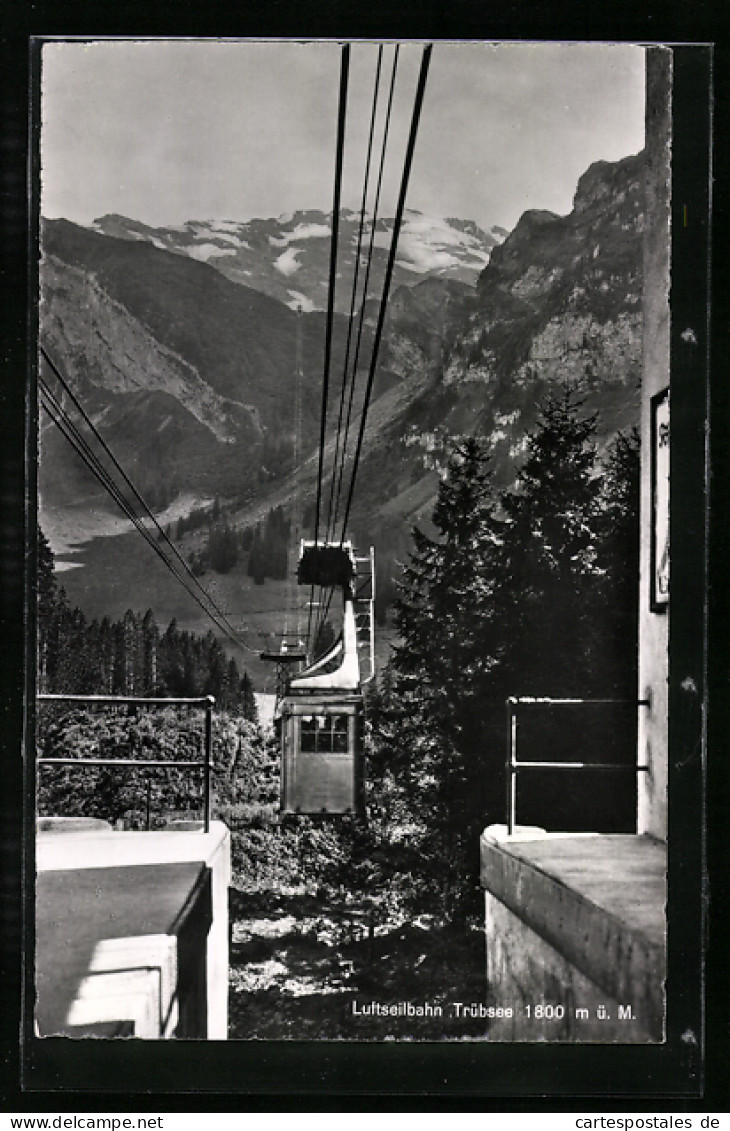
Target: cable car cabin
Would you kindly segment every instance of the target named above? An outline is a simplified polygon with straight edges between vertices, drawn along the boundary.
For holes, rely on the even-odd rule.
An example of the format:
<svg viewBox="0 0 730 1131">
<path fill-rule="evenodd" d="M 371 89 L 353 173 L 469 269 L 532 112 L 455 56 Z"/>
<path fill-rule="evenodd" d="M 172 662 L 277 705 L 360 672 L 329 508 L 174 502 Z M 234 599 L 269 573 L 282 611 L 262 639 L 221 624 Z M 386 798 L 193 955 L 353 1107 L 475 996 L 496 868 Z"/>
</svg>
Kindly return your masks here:
<svg viewBox="0 0 730 1131">
<path fill-rule="evenodd" d="M 362 731 L 362 699 L 354 608 L 351 596 L 347 592 L 345 597 L 342 636 L 322 658 L 291 680 L 280 705 L 282 756 L 281 791 L 281 813 L 286 814 L 331 815 L 362 814 L 364 810 Z"/>
<path fill-rule="evenodd" d="M 281 813 L 288 814 L 331 815 L 362 814 L 364 807 L 361 738 L 362 719 L 361 696 L 287 697 L 282 706 L 282 794 Z"/>
</svg>

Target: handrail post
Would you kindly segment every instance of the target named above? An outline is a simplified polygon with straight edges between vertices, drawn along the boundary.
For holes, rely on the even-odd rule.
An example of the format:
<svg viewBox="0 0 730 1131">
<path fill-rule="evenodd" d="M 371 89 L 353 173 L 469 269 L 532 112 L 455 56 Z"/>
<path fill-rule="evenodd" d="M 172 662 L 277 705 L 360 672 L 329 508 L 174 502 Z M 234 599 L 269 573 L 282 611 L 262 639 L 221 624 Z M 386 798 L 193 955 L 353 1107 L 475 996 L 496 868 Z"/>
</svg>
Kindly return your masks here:
<svg viewBox="0 0 730 1131">
<path fill-rule="evenodd" d="M 507 723 L 507 747 L 506 770 L 507 781 L 506 785 L 507 797 L 507 830 L 509 836 L 513 834 L 516 822 L 516 776 L 517 772 L 516 761 L 517 715 L 517 698 L 509 697 L 506 701 Z"/>
<path fill-rule="evenodd" d="M 209 695 L 206 699 L 205 716 L 205 755 L 204 778 L 204 832 L 208 833 L 210 829 L 211 809 L 211 775 L 212 753 L 212 710 L 215 702 L 214 697 Z"/>
</svg>

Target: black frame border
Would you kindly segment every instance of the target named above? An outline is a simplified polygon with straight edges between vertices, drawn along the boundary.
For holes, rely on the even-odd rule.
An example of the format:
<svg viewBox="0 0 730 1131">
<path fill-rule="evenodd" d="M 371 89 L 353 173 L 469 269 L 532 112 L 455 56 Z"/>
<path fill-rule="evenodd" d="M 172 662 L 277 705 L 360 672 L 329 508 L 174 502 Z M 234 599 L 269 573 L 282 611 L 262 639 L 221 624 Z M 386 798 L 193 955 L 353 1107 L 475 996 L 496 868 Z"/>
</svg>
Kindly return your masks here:
<svg viewBox="0 0 730 1131">
<path fill-rule="evenodd" d="M 22 1092 L 12 1079 L 3 1092 L 18 1109 L 39 1110 L 45 1101 L 53 1110 L 117 1108 L 122 1098 L 144 1110 L 154 1094 L 157 1108 L 190 1111 L 192 1094 L 203 1107 L 206 1099 L 247 1097 L 249 1110 L 265 1110 L 300 1096 L 300 1110 L 345 1110 L 342 1098 L 365 1098 L 372 1111 L 377 1097 L 403 1097 L 408 1110 L 432 1110 L 457 1097 L 499 1098 L 499 1110 L 532 1108 L 531 1099 L 548 1097 L 552 1107 L 572 1110 L 581 1099 L 597 1110 L 602 1100 L 613 1110 L 622 1099 L 670 1100 L 678 1111 L 705 1093 L 703 1008 L 706 907 L 704 776 L 678 776 L 675 763 L 686 752 L 703 757 L 707 674 L 705 584 L 702 580 L 691 609 L 671 621 L 670 725 L 671 729 L 670 817 L 675 850 L 670 840 L 670 945 L 667 1043 L 662 1047 L 469 1045 L 392 1045 L 181 1043 L 165 1047 L 133 1042 L 110 1049 L 102 1043 L 26 1038 L 19 1050 L 12 1008 L 3 1017 L 3 1039 L 9 1038 L 9 1075 L 22 1068 Z M 703 181 L 712 137 L 711 45 L 690 40 L 674 48 L 675 129 L 673 199 L 705 200 L 704 246 L 687 248 L 677 236 L 678 216 L 673 202 L 672 378 L 683 347 L 676 339 L 674 326 L 708 324 L 709 182 Z M 33 397 L 16 383 L 6 383 L 2 391 L 2 489 L 10 505 L 2 524 L 4 573 L 11 583 L 3 588 L 3 691 L 22 697 L 32 626 L 34 548 L 28 534 L 32 519 L 34 417 Z M 37 92 L 28 95 L 28 37 L 21 33 L 0 91 L 10 142 L 12 168 L 2 229 L 7 260 L 19 281 L 3 314 L 3 329 L 10 328 L 11 357 L 22 368 L 35 357 L 35 340 L 28 336 L 38 269 L 32 208 L 27 212 L 26 160 L 37 175 L 37 147 L 27 142 L 27 125 L 17 110 L 28 98 L 37 105 Z M 20 932 L 17 910 L 23 888 L 19 816 L 25 792 L 20 764 L 13 760 L 1 800 L 11 908 L 2 951 L 5 990 L 10 1000 L 22 984 L 13 946 Z M 704 463 L 698 468 L 672 478 L 672 524 L 684 546 L 691 541 L 682 518 L 700 498 L 700 527 L 707 524 L 707 484 Z M 691 421 L 672 421 L 674 435 L 686 426 L 697 450 L 699 419 L 704 459 L 707 402 L 706 333 Z M 435 5 L 428 5 L 417 14 L 406 4 L 400 24 L 431 36 L 445 30 Z M 186 34 L 207 34 L 212 16 L 226 20 L 215 4 L 201 23 L 189 4 L 181 4 L 173 18 L 190 27 Z M 152 3 L 145 13 L 126 11 L 137 19 L 138 36 L 161 34 L 172 13 L 157 14 Z M 486 20 L 467 11 L 464 35 L 443 34 L 443 40 L 484 35 Z M 708 30 L 707 13 L 693 9 L 679 25 L 691 34 Z M 690 710 L 677 685 L 688 679 L 686 657 L 699 678 Z M 281 14 L 254 17 L 259 34 L 281 35 Z M 11 712 L 10 741 L 25 740 L 28 719 L 24 711 Z M 616 38 L 612 18 L 603 16 L 584 38 Z M 305 38 L 332 35 L 332 20 L 319 14 Z M 382 37 L 377 15 L 360 20 L 360 36 Z M 696 289 L 675 286 L 687 257 L 691 276 L 704 282 Z M 620 38 L 636 42 L 652 21 L 635 22 Z M 111 33 L 125 35 L 124 5 L 118 6 Z M 547 38 L 546 15 L 526 38 Z M 677 141 L 684 151 L 685 170 L 680 174 Z M 719 993 L 712 1014 L 725 1017 Z M 697 578 L 697 542 L 689 554 Z M 60 4 L 47 23 L 58 24 Z"/>
</svg>

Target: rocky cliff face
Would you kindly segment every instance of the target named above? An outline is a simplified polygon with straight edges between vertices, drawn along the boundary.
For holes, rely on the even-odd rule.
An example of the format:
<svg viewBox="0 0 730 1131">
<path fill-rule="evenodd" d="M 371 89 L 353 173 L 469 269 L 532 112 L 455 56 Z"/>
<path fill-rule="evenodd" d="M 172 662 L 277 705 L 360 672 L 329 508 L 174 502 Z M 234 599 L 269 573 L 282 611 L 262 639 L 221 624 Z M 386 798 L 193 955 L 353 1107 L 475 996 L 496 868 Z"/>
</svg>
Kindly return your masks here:
<svg viewBox="0 0 730 1131">
<path fill-rule="evenodd" d="M 494 382 L 506 376 L 518 386 L 557 380 L 583 380 L 587 389 L 598 393 L 609 383 L 632 389 L 640 374 L 643 204 L 642 156 L 636 156 L 613 165 L 602 163 L 592 166 L 579 182 L 572 212 L 564 218 L 545 212 L 526 212 L 509 238 L 494 253 L 477 284 L 478 303 L 455 345 L 444 380 L 453 382 L 476 381 Z"/>
</svg>

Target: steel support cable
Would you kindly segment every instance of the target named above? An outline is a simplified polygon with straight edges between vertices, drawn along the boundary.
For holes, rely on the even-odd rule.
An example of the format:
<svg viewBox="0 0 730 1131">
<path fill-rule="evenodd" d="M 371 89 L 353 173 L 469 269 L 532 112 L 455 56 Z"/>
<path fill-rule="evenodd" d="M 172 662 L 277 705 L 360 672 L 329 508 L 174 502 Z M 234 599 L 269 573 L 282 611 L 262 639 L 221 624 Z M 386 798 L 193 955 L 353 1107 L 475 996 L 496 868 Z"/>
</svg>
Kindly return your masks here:
<svg viewBox="0 0 730 1131">
<path fill-rule="evenodd" d="M 305 648 L 310 657 L 316 639 L 317 631 L 313 631 L 314 610 L 315 606 L 320 607 L 321 601 L 315 602 L 315 584 L 310 585 L 309 608 L 306 642 Z M 321 599 L 321 587 L 319 595 Z"/>
<path fill-rule="evenodd" d="M 314 604 L 317 610 L 314 618 L 315 622 L 313 630 L 312 641 L 312 656 L 315 660 L 317 657 L 314 653 L 317 643 L 321 626 L 321 610 L 324 605 L 325 586 L 318 584 L 316 600 Z"/>
<path fill-rule="evenodd" d="M 218 616 L 225 620 L 225 613 L 219 608 L 214 600 L 201 584 L 133 483 L 99 432 L 58 368 L 50 357 L 45 348 L 41 346 L 40 351 L 44 359 L 59 381 L 62 387 L 102 448 L 133 494 L 138 503 L 154 525 L 163 541 L 168 545 L 196 588 L 210 604 Z M 255 653 L 245 642 L 239 641 L 244 647 Z"/>
<path fill-rule="evenodd" d="M 322 486 L 330 365 L 336 279 L 337 249 L 339 232 L 339 218 L 346 116 L 350 50 L 350 44 L 345 44 L 342 49 L 339 97 L 336 160 L 334 186 L 328 296 L 326 326 L 324 367 L 318 469 L 314 540 L 318 542 Z"/>
<path fill-rule="evenodd" d="M 336 472 L 339 456 L 347 381 L 359 277 L 367 199 L 370 179 L 370 172 L 383 52 L 383 48 L 381 44 L 378 49 L 378 54 L 372 101 L 372 107 L 366 155 L 364 180 L 359 223 L 346 344 L 339 404 L 335 451 L 333 459 L 333 470 L 329 498 L 327 523 L 325 540 L 329 542 L 333 519 L 333 503 L 335 488 Z M 353 370 L 351 381 L 354 383 L 357 371 Z"/>
<path fill-rule="evenodd" d="M 407 190 L 430 61 L 432 44 L 424 47 L 415 100 L 413 113 L 390 250 L 385 276 L 379 314 L 374 341 L 354 460 L 343 524 L 343 536 L 347 525 L 352 502 L 370 401 L 384 323 L 398 240 L 405 204 Z"/>
<path fill-rule="evenodd" d="M 238 646 L 254 652 L 235 632 L 222 613 L 215 613 L 202 602 L 195 590 L 191 589 L 185 578 L 161 549 L 158 543 L 111 477 L 108 472 L 41 377 L 39 382 L 42 398 L 42 406 L 73 448 L 170 571 L 219 630 Z M 214 602 L 195 579 L 197 587 L 216 610 Z"/>
<path fill-rule="evenodd" d="M 360 353 L 365 314 L 365 306 L 367 298 L 379 207 L 392 108 L 400 45 L 398 43 L 395 48 L 381 150 L 380 164 L 374 204 L 372 222 L 363 291 L 363 298 L 359 316 L 358 330 L 353 365 L 353 380 L 351 384 L 344 433 L 343 453 L 339 469 L 336 490 L 333 524 L 333 530 L 336 525 L 345 467 L 345 454 L 353 410 L 355 382 Z M 344 541 L 345 532 L 344 528 L 340 542 Z"/>
<path fill-rule="evenodd" d="M 77 453 L 108 492 L 121 509 L 181 584 L 216 626 L 238 645 L 242 643 L 230 628 L 219 621 L 217 617 L 203 605 L 196 593 L 190 589 L 184 578 L 162 551 L 157 543 L 117 486 L 59 403 L 41 380 L 42 406 Z"/>
<path fill-rule="evenodd" d="M 63 408 L 41 380 L 41 400 L 42 406 L 83 461 L 108 492 L 123 512 L 143 535 L 148 542 L 152 541 L 155 549 L 178 579 L 182 580 L 170 562 L 152 539 L 150 532 L 128 502 L 74 424 L 68 417 Z M 223 627 L 216 622 L 217 627 Z"/>
<path fill-rule="evenodd" d="M 63 414 L 57 403 L 54 405 L 47 391 L 42 390 L 42 406 L 71 445 L 117 503 L 123 512 L 150 545 L 170 571 L 196 602 L 214 625 L 238 646 L 244 644 L 230 628 L 221 622 L 200 600 L 197 594 L 189 587 L 182 574 L 178 572 L 171 561 L 166 557 L 153 537 L 108 475 L 104 468 L 85 443 L 79 433 Z"/>
<path fill-rule="evenodd" d="M 296 389 L 295 416 L 296 420 L 295 439 L 294 468 L 298 469 L 301 457 L 303 426 L 302 399 L 303 365 L 302 310 L 300 305 L 297 317 L 297 340 L 296 344 L 297 360 Z M 301 489 L 295 493 L 295 510 L 294 515 L 295 537 L 295 551 L 299 551 L 297 543 L 301 540 L 303 525 L 303 501 Z M 301 642 L 302 632 L 302 604 L 297 614 L 297 637 Z"/>
<path fill-rule="evenodd" d="M 396 44 L 393 57 L 389 92 L 384 125 L 379 168 L 377 181 L 363 290 L 363 298 L 360 311 L 353 367 L 353 373 L 347 411 L 341 460 L 337 478 L 335 497 L 334 515 L 332 525 L 333 535 L 337 520 L 346 460 L 346 451 L 352 417 L 357 369 L 359 361 L 367 297 L 377 223 L 392 109 L 399 56 L 400 45 Z M 319 620 L 322 624 L 328 615 L 333 595 L 331 590 Z M 344 542 L 346 529 L 344 522 L 340 539 L 340 546 Z"/>
<path fill-rule="evenodd" d="M 299 433 L 301 413 L 301 307 L 298 307 L 296 317 L 295 348 L 295 374 L 294 435 L 293 468 L 297 470 L 299 461 Z M 293 505 L 291 511 L 290 534 L 287 540 L 286 598 L 287 604 L 285 611 L 284 630 L 288 635 L 288 607 L 292 601 L 293 572 L 290 567 L 291 554 L 290 550 L 291 536 L 291 527 L 293 527 L 295 547 L 298 527 L 298 495 L 295 488 Z"/>
<path fill-rule="evenodd" d="M 320 609 L 324 608 L 326 612 L 324 617 L 320 616 L 316 629 L 314 637 L 314 645 L 316 646 L 322 632 L 326 623 L 326 614 L 328 613 L 334 591 L 334 587 L 330 586 L 322 589 L 320 596 L 320 601 L 319 605 Z M 328 647 L 331 647 L 331 643 L 320 650 L 314 659 L 318 659 L 326 652 Z"/>
<path fill-rule="evenodd" d="M 353 380 L 351 385 L 344 434 L 344 445 L 337 481 L 333 525 L 333 532 L 337 522 L 346 460 L 345 455 L 353 411 L 355 384 L 355 377 L 359 360 L 365 314 L 365 306 L 367 297 L 382 186 L 399 56 L 400 44 L 395 45 L 388 100 L 384 125 L 379 168 L 375 197 L 366 272 L 363 289 L 363 299 L 360 311 L 357 338 L 353 366 Z M 333 593 L 331 592 L 321 617 L 323 621 L 328 615 Z M 344 521 L 340 538 L 340 546 L 344 542 L 346 531 L 346 520 Z"/>
<path fill-rule="evenodd" d="M 362 299 L 358 324 L 358 333 L 352 368 L 352 377 L 345 421 L 340 467 L 333 467 L 334 506 L 332 522 L 332 535 L 337 524 L 337 512 L 340 507 L 343 479 L 346 460 L 347 439 L 349 439 L 355 388 L 357 380 L 360 351 L 372 261 L 380 202 L 380 191 L 383 186 L 383 178 L 395 87 L 395 82 L 401 45 L 396 43 L 393 59 L 383 133 L 383 139 L 380 146 L 380 160 L 375 197 L 372 209 L 372 222 L 370 228 L 370 240 L 362 290 Z M 329 590 L 326 603 L 320 606 L 319 622 L 315 633 L 315 637 L 327 618 L 335 590 Z M 343 528 L 340 544 L 344 542 L 345 533 Z"/>
<path fill-rule="evenodd" d="M 325 355 L 321 412 L 314 536 L 315 545 L 318 541 L 323 475 L 323 466 L 325 442 L 331 344 L 336 278 L 336 267 L 342 171 L 343 159 L 350 46 L 347 44 L 342 47 L 338 115 L 337 142 L 332 223 L 327 316 L 325 342 Z M 314 584 L 310 589 L 310 600 L 307 630 L 307 651 L 312 639 L 312 625 L 314 601 Z"/>
</svg>

